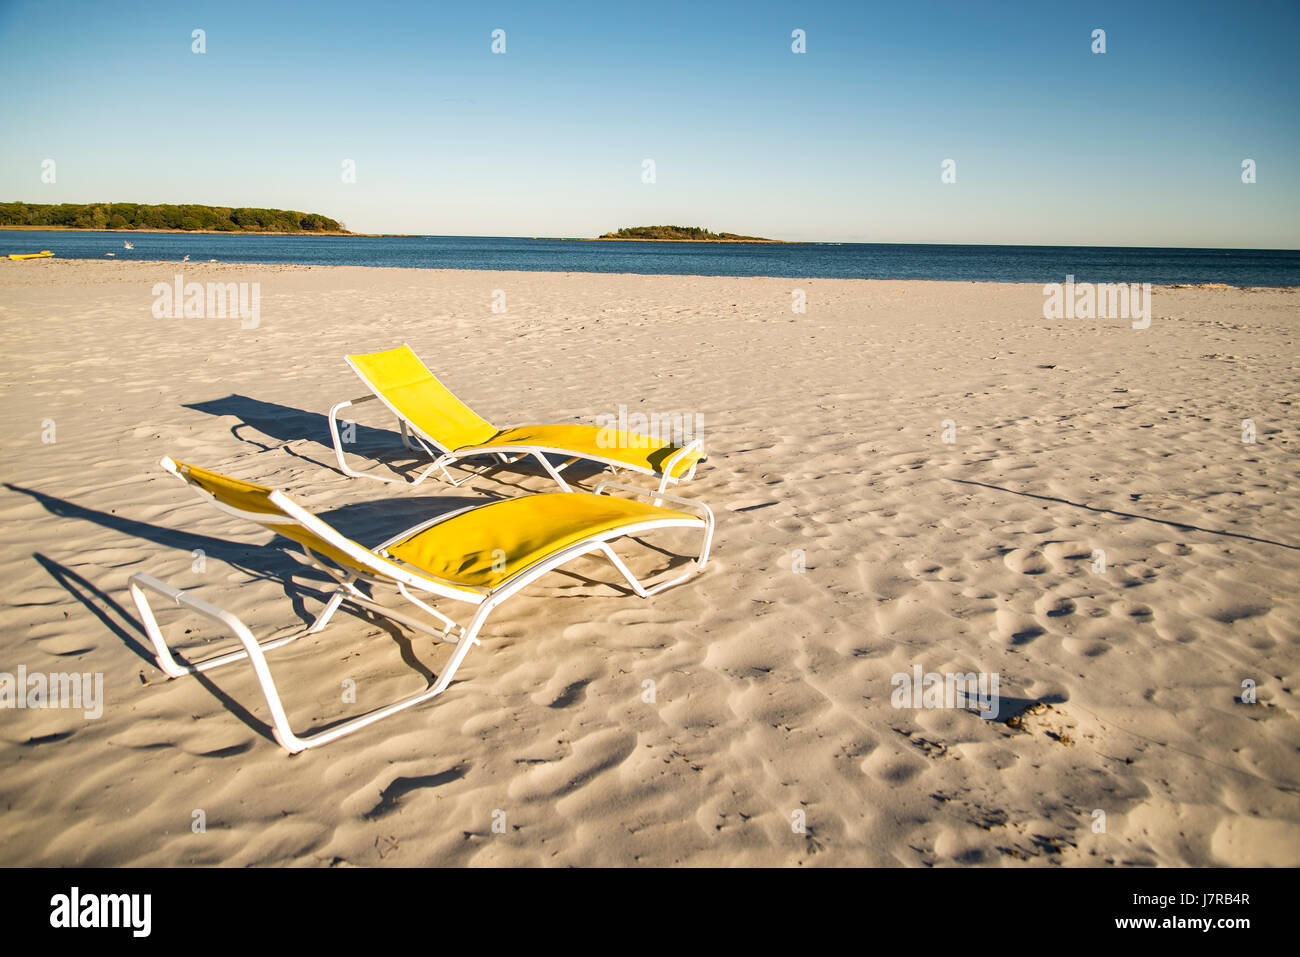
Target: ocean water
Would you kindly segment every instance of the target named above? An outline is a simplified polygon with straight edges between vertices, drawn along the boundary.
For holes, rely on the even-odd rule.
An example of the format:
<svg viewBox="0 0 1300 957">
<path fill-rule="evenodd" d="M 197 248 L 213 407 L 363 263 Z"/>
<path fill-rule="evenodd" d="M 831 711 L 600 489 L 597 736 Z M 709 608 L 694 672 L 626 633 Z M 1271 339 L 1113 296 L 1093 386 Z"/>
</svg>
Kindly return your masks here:
<svg viewBox="0 0 1300 957">
<path fill-rule="evenodd" d="M 0 254 L 49 249 L 62 258 L 136 260 L 205 261 L 459 269 L 820 278 L 914 279 L 1046 283 L 1061 282 L 1070 274 L 1078 282 L 1223 283 L 1237 286 L 1300 286 L 1300 251 L 1166 248 L 816 243 L 782 245 L 665 243 L 478 237 L 359 237 L 52 231 L 0 231 Z"/>
</svg>

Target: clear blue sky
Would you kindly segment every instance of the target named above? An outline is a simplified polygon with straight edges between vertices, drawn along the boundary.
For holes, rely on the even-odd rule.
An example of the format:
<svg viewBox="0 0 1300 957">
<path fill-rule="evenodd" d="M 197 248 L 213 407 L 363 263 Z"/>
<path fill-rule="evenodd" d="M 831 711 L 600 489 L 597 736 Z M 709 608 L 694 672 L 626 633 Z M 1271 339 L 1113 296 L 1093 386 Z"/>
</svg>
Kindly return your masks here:
<svg viewBox="0 0 1300 957">
<path fill-rule="evenodd" d="M 794 240 L 1300 247 L 1300 2 L 1094 2 L 704 3 L 406 3 L 394 2 L 36 3 L 0 1 L 0 199 L 39 202 L 133 201 L 283 207 L 325 213 L 362 232 L 588 237 L 625 224 L 680 223 Z M 506 30 L 506 54 L 491 54 L 491 31 Z M 941 162 L 956 160 L 957 183 L 940 183 Z M 1093 28 L 1106 30 L 1107 53 L 1091 53 Z M 41 183 L 41 161 L 57 162 L 57 183 Z M 791 53 L 793 29 L 806 30 L 807 53 Z M 342 160 L 355 159 L 357 182 L 341 183 Z M 195 28 L 206 30 L 206 54 L 190 52 Z M 1257 163 L 1257 183 L 1240 182 L 1245 158 Z M 640 181 L 645 158 L 656 163 L 657 183 Z"/>
</svg>

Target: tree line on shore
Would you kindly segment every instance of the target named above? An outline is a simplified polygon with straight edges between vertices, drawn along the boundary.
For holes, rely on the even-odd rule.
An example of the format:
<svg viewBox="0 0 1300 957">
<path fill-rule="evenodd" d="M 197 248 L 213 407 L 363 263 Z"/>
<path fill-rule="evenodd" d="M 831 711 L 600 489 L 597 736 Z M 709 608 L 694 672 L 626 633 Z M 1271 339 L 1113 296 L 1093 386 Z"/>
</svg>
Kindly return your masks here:
<svg viewBox="0 0 1300 957">
<path fill-rule="evenodd" d="M 200 205 L 151 205 L 127 203 L 65 204 L 36 204 L 10 202 L 0 204 L 0 226 L 45 226 L 87 229 L 129 230 L 170 229 L 192 231 L 206 230 L 226 232 L 347 232 L 340 222 L 319 214 L 288 210 L 241 207 L 237 208 Z"/>
<path fill-rule="evenodd" d="M 599 239 L 641 239 L 664 240 L 722 241 L 775 242 L 759 237 L 745 236 L 727 232 L 715 233 L 701 227 L 684 227 L 672 225 L 627 227 L 601 235 Z"/>
</svg>

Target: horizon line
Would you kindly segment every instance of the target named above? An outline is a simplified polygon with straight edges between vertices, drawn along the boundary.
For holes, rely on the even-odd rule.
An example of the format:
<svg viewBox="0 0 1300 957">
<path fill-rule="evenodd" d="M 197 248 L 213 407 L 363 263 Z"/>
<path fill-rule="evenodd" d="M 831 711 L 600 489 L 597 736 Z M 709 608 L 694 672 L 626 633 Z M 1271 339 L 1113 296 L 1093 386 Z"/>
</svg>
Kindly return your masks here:
<svg viewBox="0 0 1300 957">
<path fill-rule="evenodd" d="M 765 242 L 717 240 L 672 240 L 607 238 L 582 236 L 513 235 L 489 233 L 443 233 L 337 232 L 298 232 L 138 229 L 95 229 L 89 228 L 0 224 L 0 231 L 37 232 L 180 235 L 275 236 L 281 237 L 360 238 L 497 239 L 514 239 L 527 241 L 632 242 L 652 242 L 704 245 L 734 245 L 763 246 Z M 900 246 L 1001 247 L 1083 249 L 1157 249 L 1238 252 L 1300 252 L 1300 247 L 1177 245 L 1162 244 L 1108 243 L 977 242 L 797 239 L 782 239 L 771 237 L 771 245 L 867 245 Z"/>
</svg>

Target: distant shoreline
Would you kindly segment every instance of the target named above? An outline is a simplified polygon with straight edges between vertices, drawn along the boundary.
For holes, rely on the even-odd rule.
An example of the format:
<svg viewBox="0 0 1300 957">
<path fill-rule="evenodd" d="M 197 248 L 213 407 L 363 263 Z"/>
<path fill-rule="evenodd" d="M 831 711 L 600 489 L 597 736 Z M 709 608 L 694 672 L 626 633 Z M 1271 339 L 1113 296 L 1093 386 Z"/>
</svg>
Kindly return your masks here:
<svg viewBox="0 0 1300 957">
<path fill-rule="evenodd" d="M 719 244 L 867 246 L 945 248 L 1055 249 L 1070 250 L 1171 251 L 1247 253 L 1300 253 L 1300 247 L 1267 247 L 1063 244 L 1057 243 L 989 243 L 901 242 L 850 240 L 708 240 L 578 237 L 500 236 L 473 234 L 434 234 L 370 233 L 326 231 L 303 231 L 289 232 L 255 231 L 190 230 L 161 228 L 141 229 L 99 227 L 95 228 L 29 225 L 0 225 L 0 231 L 62 231 L 78 233 L 163 234 L 306 236 L 326 236 L 376 238 L 476 239 L 500 239 L 555 242 L 673 242 Z"/>
<path fill-rule="evenodd" d="M 74 233 L 169 234 L 267 236 L 318 236 L 384 238 L 428 238 L 429 234 L 404 234 L 321 231 L 220 230 L 164 228 L 141 229 L 125 228 L 24 225 L 0 225 L 0 231 L 64 231 Z M 718 244 L 791 245 L 810 244 L 806 241 L 793 241 L 758 239 L 659 239 L 620 237 L 505 237 L 551 242 L 658 242 Z"/>
<path fill-rule="evenodd" d="M 126 234 L 192 234 L 225 235 L 312 236 L 327 236 L 350 237 L 364 236 L 373 237 L 403 234 L 369 234 L 344 231 L 286 231 L 262 230 L 216 230 L 200 229 L 190 230 L 175 228 L 152 228 L 148 229 L 97 227 L 85 227 L 50 225 L 0 225 L 0 231 L 63 231 L 75 233 L 93 233 L 106 232 Z"/>
</svg>

